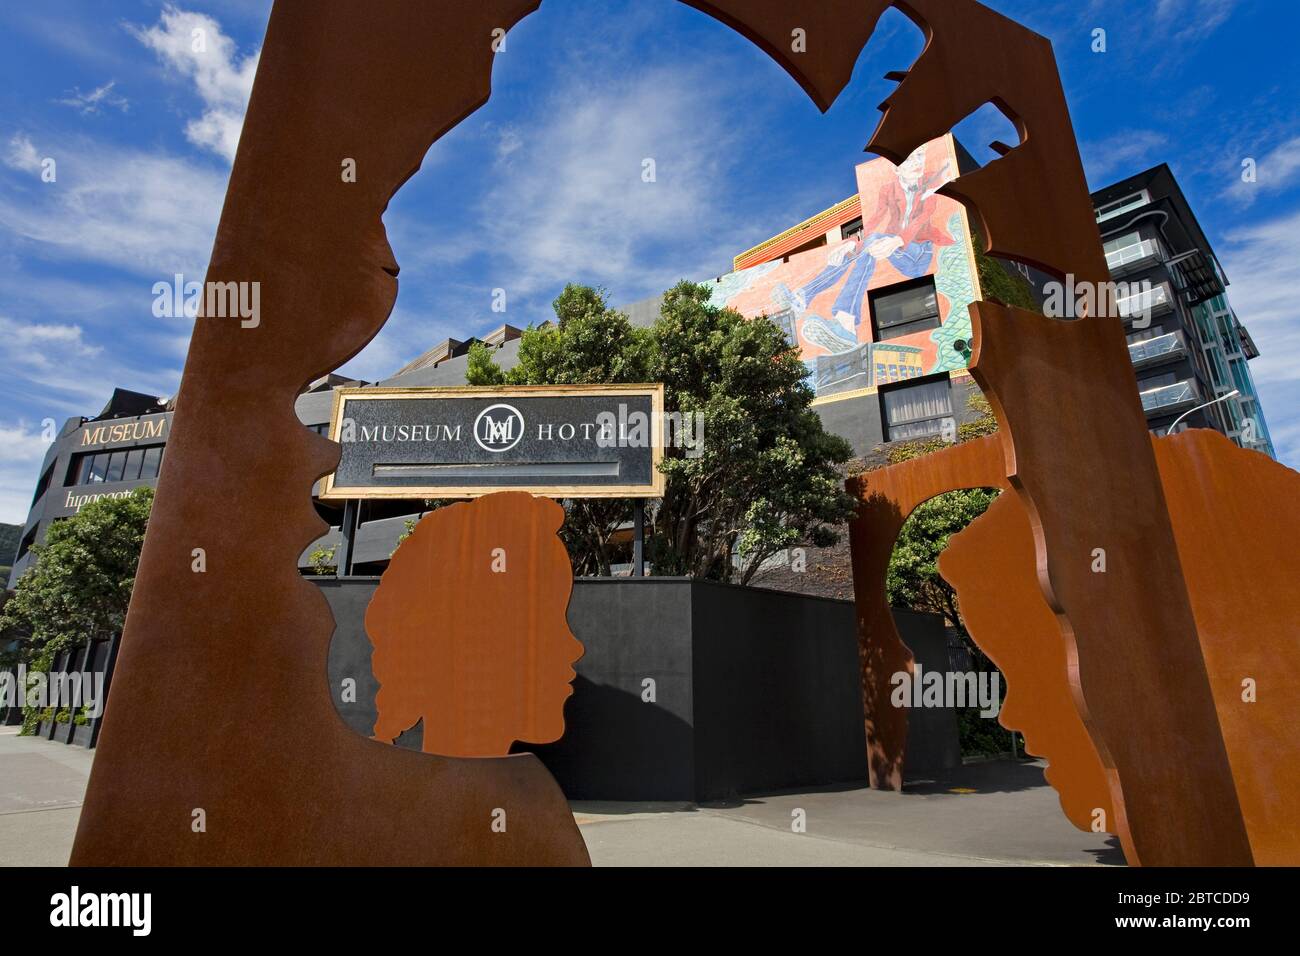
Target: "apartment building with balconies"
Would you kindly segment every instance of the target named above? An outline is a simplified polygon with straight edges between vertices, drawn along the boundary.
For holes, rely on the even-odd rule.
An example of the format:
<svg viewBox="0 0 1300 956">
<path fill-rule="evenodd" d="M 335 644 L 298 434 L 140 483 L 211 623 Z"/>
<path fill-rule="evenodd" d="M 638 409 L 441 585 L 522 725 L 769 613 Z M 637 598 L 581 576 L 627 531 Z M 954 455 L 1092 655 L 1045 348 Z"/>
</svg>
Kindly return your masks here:
<svg viewBox="0 0 1300 956">
<path fill-rule="evenodd" d="M 1149 426 L 1157 435 L 1196 426 L 1218 430 L 1241 446 L 1275 454 L 1248 362 L 1259 354 L 1227 299 L 1228 280 L 1170 168 L 1163 164 L 1096 191 L 1092 197 L 1112 279 L 1125 285 L 1127 296 L 1117 301 Z"/>
</svg>

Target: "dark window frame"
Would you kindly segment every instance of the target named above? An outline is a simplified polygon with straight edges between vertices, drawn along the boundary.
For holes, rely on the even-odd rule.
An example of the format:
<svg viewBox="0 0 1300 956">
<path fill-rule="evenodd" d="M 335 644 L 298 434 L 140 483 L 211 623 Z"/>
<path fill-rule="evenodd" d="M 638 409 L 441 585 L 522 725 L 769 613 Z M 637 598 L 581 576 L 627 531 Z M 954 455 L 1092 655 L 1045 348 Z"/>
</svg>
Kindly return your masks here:
<svg viewBox="0 0 1300 956">
<path fill-rule="evenodd" d="M 915 378 L 889 384 L 878 388 L 880 416 L 882 425 L 882 434 L 886 442 L 919 440 L 941 433 L 942 429 L 923 435 L 918 435 L 895 439 L 890 432 L 893 428 L 933 421 L 941 422 L 946 419 L 951 419 L 956 423 L 957 412 L 954 407 L 952 378 L 946 371 L 937 374 Z M 886 396 L 893 393 L 934 384 L 946 380 L 948 387 L 948 410 L 945 414 L 918 417 L 898 422 L 890 423 Z"/>
<path fill-rule="evenodd" d="M 932 330 L 942 325 L 942 318 L 938 300 L 938 294 L 934 275 L 928 275 L 903 283 L 897 283 L 869 291 L 868 299 L 873 341 L 880 342 L 896 340 L 910 335 Z M 927 290 L 934 301 L 934 314 L 891 324 L 882 328 L 878 316 L 880 300 L 896 296 L 904 295 L 922 289 Z"/>
</svg>

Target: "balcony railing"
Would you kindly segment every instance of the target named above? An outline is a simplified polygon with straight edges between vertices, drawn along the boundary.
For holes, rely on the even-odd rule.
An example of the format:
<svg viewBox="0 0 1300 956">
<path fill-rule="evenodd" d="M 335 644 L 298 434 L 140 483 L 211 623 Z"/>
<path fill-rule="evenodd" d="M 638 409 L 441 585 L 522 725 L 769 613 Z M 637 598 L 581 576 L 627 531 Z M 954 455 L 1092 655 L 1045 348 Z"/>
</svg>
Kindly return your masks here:
<svg viewBox="0 0 1300 956">
<path fill-rule="evenodd" d="M 1176 330 L 1151 339 L 1130 343 L 1129 348 L 1131 361 L 1135 365 L 1139 365 L 1168 356 L 1176 355 L 1184 351 L 1185 346 L 1181 333 Z"/>
<path fill-rule="evenodd" d="M 1163 258 L 1161 246 L 1157 240 L 1143 240 L 1136 243 L 1106 253 L 1106 259 L 1112 275 L 1127 271 L 1139 264 L 1152 260 L 1159 260 Z"/>
<path fill-rule="evenodd" d="M 1139 315 L 1150 314 L 1171 307 L 1171 294 L 1168 284 L 1161 284 L 1147 291 L 1116 300 L 1116 310 L 1121 317 L 1128 318 Z"/>
<path fill-rule="evenodd" d="M 1154 411 L 1195 401 L 1198 397 L 1195 387 L 1191 381 L 1184 381 L 1141 392 L 1140 395 L 1144 411 L 1149 414 Z"/>
</svg>

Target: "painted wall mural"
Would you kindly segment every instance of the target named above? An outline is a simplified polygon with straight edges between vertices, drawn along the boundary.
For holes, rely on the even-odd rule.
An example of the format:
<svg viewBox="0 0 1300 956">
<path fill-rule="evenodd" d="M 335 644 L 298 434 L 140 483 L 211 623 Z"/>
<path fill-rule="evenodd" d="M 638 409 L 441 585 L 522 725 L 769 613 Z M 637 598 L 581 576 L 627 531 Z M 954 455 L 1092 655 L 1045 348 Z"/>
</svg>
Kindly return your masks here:
<svg viewBox="0 0 1300 956">
<path fill-rule="evenodd" d="M 818 397 L 875 388 L 880 385 L 939 372 L 964 369 L 968 364 L 971 327 L 968 306 L 979 297 L 965 211 L 961 204 L 935 192 L 958 175 L 955 147 L 949 135 L 918 148 L 899 167 L 882 158 L 858 165 L 856 176 L 862 211 L 862 232 L 850 238 L 723 276 L 715 284 L 712 302 L 754 318 L 763 314 L 784 330 L 789 341 L 799 348 Z M 932 275 L 940 326 L 875 342 L 870 305 L 870 292 Z"/>
</svg>

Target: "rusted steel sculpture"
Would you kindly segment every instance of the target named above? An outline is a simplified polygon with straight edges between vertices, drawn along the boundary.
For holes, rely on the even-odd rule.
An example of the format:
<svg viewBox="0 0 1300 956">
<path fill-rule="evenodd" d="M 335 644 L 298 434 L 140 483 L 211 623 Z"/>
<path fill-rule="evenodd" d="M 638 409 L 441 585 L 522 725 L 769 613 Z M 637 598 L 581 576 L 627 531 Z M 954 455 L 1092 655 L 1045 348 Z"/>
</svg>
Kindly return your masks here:
<svg viewBox="0 0 1300 956">
<path fill-rule="evenodd" d="M 1216 432 L 1192 430 L 1154 443 L 1219 719 L 1256 864 L 1300 866 L 1300 736 L 1294 727 L 1300 708 L 1300 664 L 1296 626 L 1300 616 L 1300 586 L 1297 579 L 1297 543 L 1300 539 L 1300 474 L 1259 453 L 1240 449 Z"/>
<path fill-rule="evenodd" d="M 1080 718 L 1068 677 L 1070 667 L 1065 643 L 1038 586 L 1033 534 L 1024 508 L 1017 496 L 1003 493 L 984 514 L 952 539 L 938 561 L 941 574 L 955 589 L 963 620 L 973 640 L 998 668 L 1006 680 L 1006 693 L 998 719 L 1005 728 L 1022 732 L 1026 752 L 1047 759 L 1046 780 L 1059 794 L 1062 810 L 1073 825 L 1082 830 L 1114 831 L 1109 777 Z"/>
<path fill-rule="evenodd" d="M 337 464 L 338 447 L 302 427 L 293 410 L 301 385 L 340 365 L 364 346 L 386 320 L 396 295 L 396 265 L 380 219 L 390 197 L 418 167 L 429 145 L 489 96 L 492 29 L 508 27 L 536 5 L 528 0 L 449 4 L 333 1 L 274 5 L 207 277 L 208 281 L 260 282 L 261 323 L 244 329 L 238 319 L 198 318 L 177 403 L 173 432 L 140 566 L 107 713 L 72 855 L 75 865 L 170 864 L 589 864 L 586 848 L 558 785 L 531 754 L 490 760 L 439 758 L 382 744 L 353 734 L 336 716 L 325 675 L 332 619 L 320 590 L 300 577 L 296 563 L 305 545 L 326 530 L 311 504 L 310 486 Z M 355 161 L 355 183 L 340 176 L 346 160 Z"/>
<path fill-rule="evenodd" d="M 1000 447 L 992 435 L 961 444 L 928 456 L 851 478 L 847 487 L 860 504 L 849 528 L 859 633 L 871 639 L 858 640 L 870 783 L 874 788 L 901 790 L 909 711 L 891 705 L 892 675 L 904 672 L 914 677 L 914 658 L 898 633 L 886 595 L 886 573 L 896 539 L 909 515 L 920 505 L 940 493 L 959 488 L 1006 487 Z"/>
<path fill-rule="evenodd" d="M 533 757 L 465 761 L 411 753 L 349 735 L 334 715 L 322 677 L 331 619 L 323 597 L 296 573 L 297 555 L 324 530 L 309 501 L 310 484 L 335 466 L 338 449 L 299 426 L 292 404 L 301 385 L 347 361 L 375 334 L 393 307 L 397 268 L 380 219 L 390 197 L 417 168 L 429 145 L 487 99 L 494 38 L 537 5 L 533 0 L 431 5 L 395 0 L 321 0 L 274 7 L 208 273 L 208 281 L 261 283 L 262 317 L 255 327 L 209 316 L 197 322 L 98 754 L 73 853 L 73 863 L 583 863 L 586 852 L 557 787 Z M 1118 781 L 1114 810 L 1130 863 L 1249 863 L 1251 855 L 1199 653 L 1192 616 L 1119 322 L 1101 304 L 1097 317 L 1067 324 L 981 302 L 973 306 L 977 378 L 999 415 L 1005 473 L 1031 516 L 1040 585 L 1078 667 L 1085 723 Z M 989 101 L 1015 121 L 1023 142 L 1002 159 L 943 188 L 973 208 L 992 252 L 1087 282 L 1108 278 L 1050 43 L 972 0 L 898 0 L 897 6 L 927 31 L 927 47 L 890 99 L 869 147 L 897 162 Z M 887 0 L 720 0 L 693 3 L 759 43 L 826 109 L 845 84 Z M 511 808 L 508 831 L 494 834 L 485 823 L 492 808 Z M 1110 574 L 1089 573 L 1095 549 L 1108 549 Z M 355 182 L 339 174 L 351 162 Z"/>
<path fill-rule="evenodd" d="M 583 647 L 568 629 L 566 613 L 573 584 L 569 554 L 557 534 L 564 519 L 563 507 L 553 501 L 518 492 L 497 494 L 441 508 L 424 517 L 395 552 L 365 615 L 366 630 L 375 648 L 371 664 L 379 685 L 374 739 L 390 742 L 422 721 L 424 753 L 462 757 L 506 756 L 513 742 L 550 743 L 564 733 L 563 710 Z"/>
<path fill-rule="evenodd" d="M 1300 612 L 1300 590 L 1295 587 L 1295 542 L 1300 539 L 1300 510 L 1275 505 L 1300 498 L 1300 474 L 1256 452 L 1243 451 L 1218 433 L 1200 429 L 1153 441 L 1215 704 L 1255 862 L 1271 866 L 1300 863 L 1300 737 L 1294 733 L 1294 715 L 1300 707 L 1300 667 L 1293 624 Z M 971 636 L 1004 672 L 1009 686 L 1000 722 L 1025 733 L 1027 750 L 1050 760 L 1047 778 L 1060 794 L 1063 809 L 1075 825 L 1088 830 L 1099 810 L 1109 818 L 1106 773 L 1079 719 L 1067 678 L 1065 649 L 1036 585 L 1032 535 L 1027 515 L 1017 497 L 1004 495 L 978 520 L 953 538 L 940 560 L 941 573 L 954 586 Z"/>
<path fill-rule="evenodd" d="M 900 0 L 896 5 L 927 32 L 926 48 L 889 98 L 869 148 L 899 162 L 920 144 L 947 130 L 985 103 L 993 103 L 1015 123 L 1022 142 L 989 166 L 948 183 L 941 192 L 965 202 L 982 225 L 991 253 L 1027 263 L 1095 292 L 1090 315 L 1075 321 L 1060 321 L 982 301 L 972 306 L 975 347 L 972 371 L 999 418 L 1006 477 L 1032 517 L 1039 584 L 1074 661 L 1076 701 L 1103 763 L 1114 768 L 1112 799 L 1116 826 L 1130 864 L 1249 864 L 1251 855 L 1195 634 L 1195 627 L 1119 318 L 1112 315 L 1106 265 L 1050 42 L 972 0 Z M 847 56 L 833 67 L 818 66 L 822 82 L 846 82 L 854 64 Z M 775 5 L 737 2 L 717 4 L 738 19 Z M 1091 572 L 1097 550 L 1110 554 L 1109 574 Z M 783 30 L 802 14 L 771 12 Z M 1179 778 L 1197 781 L 1173 794 L 1165 784 Z M 828 4 L 845 14 L 844 21 L 861 3 Z M 1177 670 L 1165 666 L 1170 658 L 1188 662 Z M 828 43 L 826 56 L 840 56 L 840 47 Z M 866 4 L 871 17 L 886 4 Z"/>
</svg>

